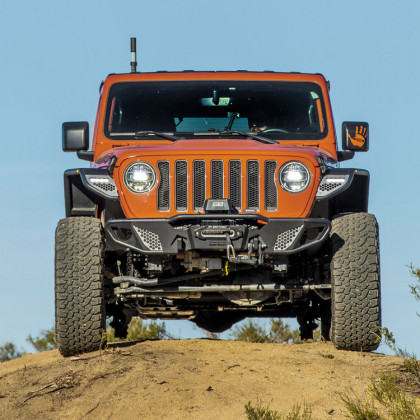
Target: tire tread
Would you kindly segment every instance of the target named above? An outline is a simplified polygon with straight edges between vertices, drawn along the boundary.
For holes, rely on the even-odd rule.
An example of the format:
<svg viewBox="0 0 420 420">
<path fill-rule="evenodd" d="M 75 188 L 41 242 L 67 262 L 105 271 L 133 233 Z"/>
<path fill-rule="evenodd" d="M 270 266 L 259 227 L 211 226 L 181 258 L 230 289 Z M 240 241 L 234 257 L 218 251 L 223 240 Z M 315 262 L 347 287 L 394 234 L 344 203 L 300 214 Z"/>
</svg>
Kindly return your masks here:
<svg viewBox="0 0 420 420">
<path fill-rule="evenodd" d="M 380 280 L 379 245 L 378 225 L 374 215 L 366 213 L 354 213 L 337 216 L 332 222 L 331 240 L 333 256 L 331 264 L 332 296 L 332 315 L 331 338 L 337 349 L 360 351 L 374 351 L 379 345 L 378 337 L 380 333 L 381 321 Z"/>
<path fill-rule="evenodd" d="M 99 219 L 85 217 L 73 217 L 60 220 L 56 230 L 55 257 L 55 293 L 56 331 L 57 347 L 64 357 L 100 349 L 102 342 L 102 334 L 105 327 L 105 309 L 103 291 L 104 249 L 102 228 Z"/>
</svg>

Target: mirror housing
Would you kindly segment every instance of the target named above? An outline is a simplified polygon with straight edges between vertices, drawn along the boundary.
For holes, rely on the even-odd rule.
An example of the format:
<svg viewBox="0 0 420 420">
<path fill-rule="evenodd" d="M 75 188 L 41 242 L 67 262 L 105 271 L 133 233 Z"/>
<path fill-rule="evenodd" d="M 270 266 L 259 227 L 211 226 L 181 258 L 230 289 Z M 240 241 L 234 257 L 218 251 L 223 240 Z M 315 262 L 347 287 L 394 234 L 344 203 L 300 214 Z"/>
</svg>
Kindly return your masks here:
<svg viewBox="0 0 420 420">
<path fill-rule="evenodd" d="M 88 150 L 89 146 L 89 122 L 66 122 L 62 124 L 62 148 L 64 152 L 73 152 L 84 151 Z"/>
<path fill-rule="evenodd" d="M 342 149 L 350 151 L 363 151 L 365 152 L 369 150 L 369 124 L 366 122 L 351 122 L 347 121 L 342 123 Z"/>
</svg>

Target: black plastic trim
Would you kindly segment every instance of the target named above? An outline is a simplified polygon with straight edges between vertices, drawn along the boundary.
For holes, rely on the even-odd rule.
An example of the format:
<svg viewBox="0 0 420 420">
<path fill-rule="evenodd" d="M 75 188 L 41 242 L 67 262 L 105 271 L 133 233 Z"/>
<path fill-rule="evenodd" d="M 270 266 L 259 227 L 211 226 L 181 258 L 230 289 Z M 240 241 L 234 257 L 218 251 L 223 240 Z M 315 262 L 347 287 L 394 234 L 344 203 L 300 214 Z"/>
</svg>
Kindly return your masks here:
<svg viewBox="0 0 420 420">
<path fill-rule="evenodd" d="M 213 220 L 232 220 L 239 221 L 237 220 L 259 221 L 268 222 L 270 219 L 264 216 L 257 214 L 196 214 L 186 215 L 180 214 L 164 220 L 168 222 L 169 224 L 173 224 L 182 221 L 190 221 Z M 155 219 L 138 219 L 141 220 L 157 220 Z M 285 218 L 280 220 L 286 220 Z"/>
<path fill-rule="evenodd" d="M 355 151 L 345 150 L 343 151 L 337 151 L 337 158 L 338 162 L 340 162 L 353 159 L 354 155 L 355 157 Z"/>
<path fill-rule="evenodd" d="M 194 215 L 188 219 L 187 214 L 167 219 L 115 219 L 107 221 L 105 228 L 107 249 L 113 251 L 130 249 L 141 254 L 177 254 L 184 251 L 199 250 L 225 252 L 228 245 L 232 245 L 235 250 L 247 252 L 249 243 L 255 240 L 264 246 L 264 254 L 287 255 L 318 247 L 325 241 L 331 228 L 331 224 L 329 220 L 319 218 L 315 219 L 296 219 L 268 218 L 257 215 Z M 276 249 L 279 235 L 284 234 L 288 235 L 294 229 L 296 233 L 285 249 Z M 217 237 L 206 237 L 202 234 L 204 229 L 217 229 L 222 230 L 228 230 L 232 233 L 228 239 L 223 233 Z M 152 250 L 144 241 L 145 237 L 153 237 L 156 245 Z M 306 234 L 310 230 L 317 231 L 315 237 L 308 238 Z M 184 221 L 189 223 L 172 225 L 176 222 Z M 257 224 L 258 220 L 264 220 L 266 224 Z M 220 222 L 212 225 L 210 221 Z"/>
<path fill-rule="evenodd" d="M 322 197 L 316 196 L 316 201 L 329 200 L 338 195 L 342 193 L 350 187 L 353 181 L 356 169 L 338 168 L 330 168 L 324 173 L 323 178 L 327 176 L 347 176 L 348 178 L 346 182 L 341 187 L 334 191 L 332 193 Z"/>
<path fill-rule="evenodd" d="M 83 169 L 78 169 L 80 176 L 80 177 L 85 188 L 89 190 L 95 194 L 96 195 L 108 200 L 119 201 L 119 197 L 112 198 L 107 195 L 101 191 L 95 188 L 89 184 L 86 178 L 86 175 L 102 175 L 109 176 L 108 170 L 106 169 L 99 169 L 81 168 Z"/>
<path fill-rule="evenodd" d="M 341 213 L 358 212 L 368 212 L 369 192 L 370 175 L 367 170 L 351 168 L 329 168 L 325 174 L 334 176 L 347 175 L 348 177 L 347 181 L 343 187 L 339 188 L 335 191 L 323 197 L 316 197 L 314 206 L 309 217 L 319 218 L 319 217 L 331 220 L 334 216 Z"/>
<path fill-rule="evenodd" d="M 64 182 L 65 204 L 66 217 L 79 216 L 87 216 L 96 217 L 96 209 L 101 200 L 107 200 L 117 202 L 119 202 L 119 198 L 114 199 L 94 188 L 87 182 L 86 175 L 109 175 L 107 169 L 100 169 L 81 168 L 77 169 L 69 169 L 64 172 Z"/>
<path fill-rule="evenodd" d="M 80 150 L 76 152 L 76 153 L 79 159 L 91 162 L 93 162 L 94 158 L 94 152 L 92 151 L 88 151 Z"/>
<path fill-rule="evenodd" d="M 78 169 L 71 169 L 64 172 L 64 183 L 65 205 L 65 209 L 66 217 L 79 216 L 88 216 L 95 217 L 98 198 L 96 194 L 89 190 L 84 186 Z"/>
</svg>

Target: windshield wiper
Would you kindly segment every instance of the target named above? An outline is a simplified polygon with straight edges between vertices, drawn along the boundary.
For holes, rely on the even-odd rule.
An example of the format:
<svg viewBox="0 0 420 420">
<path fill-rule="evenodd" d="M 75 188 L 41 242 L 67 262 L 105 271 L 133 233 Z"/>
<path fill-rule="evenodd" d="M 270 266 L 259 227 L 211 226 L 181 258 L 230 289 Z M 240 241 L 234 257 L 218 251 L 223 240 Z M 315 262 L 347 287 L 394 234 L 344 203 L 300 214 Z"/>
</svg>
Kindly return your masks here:
<svg viewBox="0 0 420 420">
<path fill-rule="evenodd" d="M 153 135 L 164 138 L 170 140 L 175 141 L 180 140 L 180 138 L 173 135 L 167 134 L 162 132 L 152 131 L 137 131 L 135 134 L 136 139 L 138 137 Z"/>
<path fill-rule="evenodd" d="M 278 144 L 278 142 L 274 140 L 265 137 L 259 136 L 253 133 L 249 132 L 229 131 L 224 131 L 219 134 L 221 135 L 232 134 L 236 134 L 244 137 L 248 137 L 261 142 L 272 144 Z"/>
</svg>

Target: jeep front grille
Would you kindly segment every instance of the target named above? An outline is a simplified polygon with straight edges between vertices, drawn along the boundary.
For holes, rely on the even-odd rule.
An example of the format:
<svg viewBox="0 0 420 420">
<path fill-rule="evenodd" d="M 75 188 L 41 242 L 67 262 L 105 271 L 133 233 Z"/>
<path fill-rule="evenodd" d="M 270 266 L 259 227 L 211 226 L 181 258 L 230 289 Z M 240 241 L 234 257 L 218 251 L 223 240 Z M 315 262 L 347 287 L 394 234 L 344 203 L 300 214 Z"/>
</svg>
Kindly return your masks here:
<svg viewBox="0 0 420 420">
<path fill-rule="evenodd" d="M 167 161 L 159 161 L 157 165 L 160 177 L 158 189 L 157 206 L 159 211 L 169 211 L 171 207 L 171 197 L 174 193 L 174 207 L 177 212 L 199 212 L 203 211 L 205 199 L 210 198 L 218 199 L 229 198 L 236 210 L 255 211 L 262 209 L 272 212 L 278 210 L 278 192 L 276 178 L 278 166 L 275 160 L 259 160 L 255 159 L 247 160 L 234 159 L 226 161 L 217 159 L 209 162 L 202 160 L 177 160 L 173 166 Z"/>
</svg>

